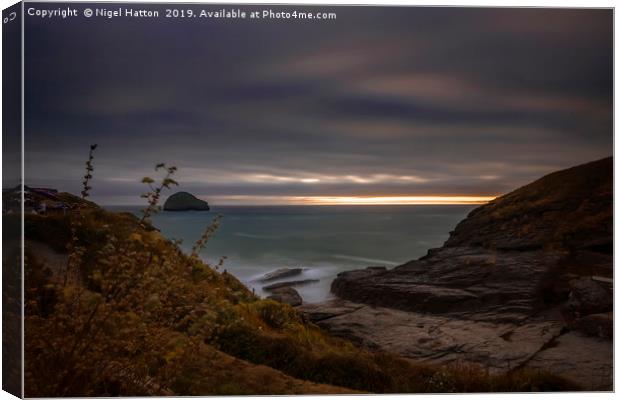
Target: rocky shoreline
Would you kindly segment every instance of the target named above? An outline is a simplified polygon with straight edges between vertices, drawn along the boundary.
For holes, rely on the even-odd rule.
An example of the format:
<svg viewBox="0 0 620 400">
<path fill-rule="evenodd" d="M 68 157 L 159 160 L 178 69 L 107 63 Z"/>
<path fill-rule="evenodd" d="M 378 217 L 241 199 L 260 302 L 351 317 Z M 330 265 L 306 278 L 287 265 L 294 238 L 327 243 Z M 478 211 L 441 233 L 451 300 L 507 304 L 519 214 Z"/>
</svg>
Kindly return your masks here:
<svg viewBox="0 0 620 400">
<path fill-rule="evenodd" d="M 476 209 L 456 227 L 442 248 L 429 250 L 426 256 L 389 270 L 381 266 L 340 273 L 331 286 L 337 299 L 318 304 L 303 305 L 299 308 L 311 320 L 331 333 L 348 338 L 369 348 L 389 351 L 421 361 L 440 363 L 463 361 L 481 364 L 492 372 L 504 372 L 527 367 L 547 370 L 574 381 L 586 390 L 611 390 L 613 386 L 613 292 L 613 218 L 612 159 L 608 158 L 551 174 Z"/>
</svg>

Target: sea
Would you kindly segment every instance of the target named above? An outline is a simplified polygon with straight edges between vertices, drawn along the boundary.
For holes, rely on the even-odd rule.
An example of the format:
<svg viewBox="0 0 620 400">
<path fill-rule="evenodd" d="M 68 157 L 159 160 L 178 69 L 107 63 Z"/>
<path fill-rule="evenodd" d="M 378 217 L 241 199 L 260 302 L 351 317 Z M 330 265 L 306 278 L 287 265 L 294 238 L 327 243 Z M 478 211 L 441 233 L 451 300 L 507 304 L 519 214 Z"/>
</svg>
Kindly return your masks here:
<svg viewBox="0 0 620 400">
<path fill-rule="evenodd" d="M 441 246 L 447 239 L 451 230 L 476 206 L 468 205 L 409 205 L 333 206 L 323 205 L 318 206 L 212 206 L 211 211 L 161 212 L 152 217 L 153 224 L 169 239 L 182 240 L 181 247 L 188 253 L 217 214 L 221 216 L 220 227 L 208 241 L 200 256 L 207 263 L 214 265 L 225 256 L 224 262 L 220 269 L 234 275 L 260 296 L 269 295 L 262 289 L 266 284 L 259 281 L 264 274 L 280 268 L 303 268 L 302 274 L 285 280 L 318 280 L 295 288 L 306 303 L 320 302 L 330 298 L 330 285 L 339 272 L 373 266 L 392 268 L 425 255 L 428 249 Z M 140 215 L 140 207 L 124 206 L 110 206 L 109 210 L 130 212 Z"/>
</svg>

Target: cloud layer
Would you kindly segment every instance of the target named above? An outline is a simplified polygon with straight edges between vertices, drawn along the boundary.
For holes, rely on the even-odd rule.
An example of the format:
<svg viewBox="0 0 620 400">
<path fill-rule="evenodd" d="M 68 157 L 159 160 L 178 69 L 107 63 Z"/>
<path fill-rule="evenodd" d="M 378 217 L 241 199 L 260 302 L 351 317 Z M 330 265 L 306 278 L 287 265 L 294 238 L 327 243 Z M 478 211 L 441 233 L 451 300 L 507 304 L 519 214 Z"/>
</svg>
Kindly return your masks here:
<svg viewBox="0 0 620 400">
<path fill-rule="evenodd" d="M 103 203 L 134 203 L 142 189 L 139 182 L 143 175 L 152 175 L 152 165 L 162 161 L 177 165 L 183 189 L 223 202 L 235 197 L 344 196 L 498 195 L 554 170 L 612 154 L 612 12 L 608 10 L 492 9 L 372 7 L 316 7 L 339 15 L 336 21 L 143 20 L 103 19 L 61 21 L 26 19 L 26 180 L 37 185 L 48 185 L 77 193 L 88 143 L 98 143 L 93 198 Z"/>
</svg>

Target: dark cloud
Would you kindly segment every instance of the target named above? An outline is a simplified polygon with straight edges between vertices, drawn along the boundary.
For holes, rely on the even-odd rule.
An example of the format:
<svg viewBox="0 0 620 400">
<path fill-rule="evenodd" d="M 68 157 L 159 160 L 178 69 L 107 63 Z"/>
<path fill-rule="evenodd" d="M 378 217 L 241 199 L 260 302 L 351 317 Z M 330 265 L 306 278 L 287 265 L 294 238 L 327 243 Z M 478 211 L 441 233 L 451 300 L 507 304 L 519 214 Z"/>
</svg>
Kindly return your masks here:
<svg viewBox="0 0 620 400">
<path fill-rule="evenodd" d="M 78 192 L 82 165 L 89 143 L 99 143 L 94 198 L 105 203 L 139 202 L 140 177 L 152 173 L 152 165 L 163 160 L 180 166 L 179 178 L 187 190 L 223 201 L 229 196 L 415 195 L 432 194 L 486 195 L 503 193 L 553 170 L 612 154 L 612 10 L 361 7 L 327 7 L 269 6 L 284 9 L 336 11 L 337 21 L 141 20 L 109 19 L 42 20 L 31 17 L 26 18 L 26 173 L 28 182 Z M 143 6 L 161 10 L 165 6 Z M 264 7 L 242 6 L 246 10 Z"/>
</svg>

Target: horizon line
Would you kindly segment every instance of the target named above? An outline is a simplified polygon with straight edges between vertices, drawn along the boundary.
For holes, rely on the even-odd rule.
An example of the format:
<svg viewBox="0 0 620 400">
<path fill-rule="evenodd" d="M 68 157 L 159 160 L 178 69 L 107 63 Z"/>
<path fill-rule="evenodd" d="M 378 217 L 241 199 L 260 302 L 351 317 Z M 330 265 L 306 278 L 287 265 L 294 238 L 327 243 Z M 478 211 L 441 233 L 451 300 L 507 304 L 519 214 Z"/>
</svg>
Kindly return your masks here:
<svg viewBox="0 0 620 400">
<path fill-rule="evenodd" d="M 215 206 L 335 206 L 340 205 L 344 206 L 397 205 L 479 205 L 488 203 L 499 196 L 385 196 L 249 196 L 242 195 L 238 196 L 221 196 L 222 203 L 207 200 L 212 207 Z M 102 203 L 102 205 L 113 206 L 139 206 L 139 204 Z M 207 196 L 196 196 L 203 197 L 207 198 Z"/>
</svg>

